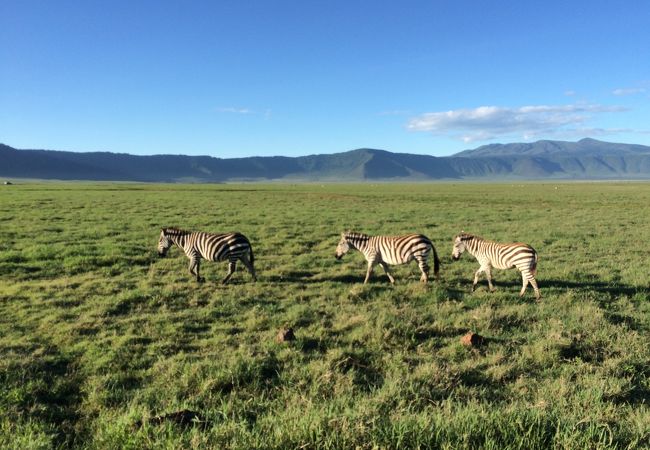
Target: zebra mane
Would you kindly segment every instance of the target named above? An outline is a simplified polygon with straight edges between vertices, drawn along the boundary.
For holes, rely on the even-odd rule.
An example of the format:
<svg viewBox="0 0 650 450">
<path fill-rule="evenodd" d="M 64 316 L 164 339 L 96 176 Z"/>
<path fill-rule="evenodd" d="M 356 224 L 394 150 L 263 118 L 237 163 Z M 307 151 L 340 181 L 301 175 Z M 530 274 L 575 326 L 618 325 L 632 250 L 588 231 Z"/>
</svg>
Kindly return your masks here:
<svg viewBox="0 0 650 450">
<path fill-rule="evenodd" d="M 190 231 L 179 229 L 181 228 L 173 227 L 166 227 L 161 229 L 167 235 L 176 236 L 180 236 L 185 235 L 190 233 Z"/>
<path fill-rule="evenodd" d="M 483 240 L 481 237 L 473 235 L 469 233 L 463 232 L 456 236 L 462 241 L 466 241 L 474 239 L 479 240 Z"/>
<path fill-rule="evenodd" d="M 369 236 L 365 234 L 361 233 L 353 232 L 349 231 L 344 233 L 344 237 L 348 240 L 361 241 L 367 241 L 369 238 Z"/>
</svg>

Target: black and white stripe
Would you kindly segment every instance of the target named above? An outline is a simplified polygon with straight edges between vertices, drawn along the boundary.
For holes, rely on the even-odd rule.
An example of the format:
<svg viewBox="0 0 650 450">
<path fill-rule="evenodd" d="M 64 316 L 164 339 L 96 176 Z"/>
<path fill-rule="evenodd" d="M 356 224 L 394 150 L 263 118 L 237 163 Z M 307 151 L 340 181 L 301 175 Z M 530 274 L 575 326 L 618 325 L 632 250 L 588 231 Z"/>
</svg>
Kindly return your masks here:
<svg viewBox="0 0 650 450">
<path fill-rule="evenodd" d="M 379 264 L 385 271 L 391 283 L 395 281 L 389 270 L 388 265 L 396 265 L 405 264 L 416 259 L 422 275 L 420 280 L 427 283 L 429 270 L 428 257 L 432 251 L 434 260 L 434 274 L 438 276 L 440 263 L 434 247 L 431 242 L 426 236 L 419 234 L 412 234 L 397 236 L 369 236 L 364 234 L 352 232 L 346 232 L 341 234 L 341 239 L 336 250 L 336 258 L 341 259 L 351 248 L 359 250 L 366 258 L 368 266 L 364 284 L 367 283 L 375 265 Z"/>
<path fill-rule="evenodd" d="M 162 228 L 158 245 L 158 254 L 163 258 L 172 245 L 176 245 L 183 250 L 190 260 L 189 267 L 190 273 L 196 276 L 198 283 L 206 280 L 199 275 L 200 259 L 211 261 L 228 261 L 228 273 L 221 283 L 226 283 L 235 271 L 237 259 L 241 261 L 256 281 L 253 252 L 249 240 L 243 235 L 237 232 L 220 234 L 187 231 L 175 228 Z"/>
<path fill-rule="evenodd" d="M 471 291 L 474 291 L 480 273 L 485 271 L 490 291 L 494 290 L 492 283 L 491 268 L 504 269 L 515 267 L 521 272 L 523 286 L 520 292 L 520 298 L 525 293 L 528 283 L 532 284 L 537 300 L 541 297 L 535 278 L 538 258 L 537 252 L 529 245 L 522 243 L 500 243 L 484 240 L 483 238 L 466 233 L 461 233 L 454 238 L 452 258 L 457 261 L 465 250 L 475 257 L 480 264 L 480 268 L 476 271 Z"/>
</svg>

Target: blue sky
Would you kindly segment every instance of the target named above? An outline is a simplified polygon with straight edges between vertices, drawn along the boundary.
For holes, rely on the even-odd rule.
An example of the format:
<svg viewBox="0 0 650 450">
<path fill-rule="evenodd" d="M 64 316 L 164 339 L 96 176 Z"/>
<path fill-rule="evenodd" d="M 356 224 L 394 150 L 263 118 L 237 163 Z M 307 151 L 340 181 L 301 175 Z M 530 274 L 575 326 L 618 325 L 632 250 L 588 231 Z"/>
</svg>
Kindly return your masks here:
<svg viewBox="0 0 650 450">
<path fill-rule="evenodd" d="M 649 1 L 408 1 L 394 2 L 360 1 L 60 1 L 0 0 L 0 142 L 19 148 L 42 148 L 75 151 L 107 151 L 138 154 L 183 154 L 225 157 L 261 155 L 298 155 L 339 152 L 361 147 L 440 156 L 485 144 L 555 139 L 574 140 L 589 137 L 610 141 L 650 145 L 650 11 Z"/>
</svg>

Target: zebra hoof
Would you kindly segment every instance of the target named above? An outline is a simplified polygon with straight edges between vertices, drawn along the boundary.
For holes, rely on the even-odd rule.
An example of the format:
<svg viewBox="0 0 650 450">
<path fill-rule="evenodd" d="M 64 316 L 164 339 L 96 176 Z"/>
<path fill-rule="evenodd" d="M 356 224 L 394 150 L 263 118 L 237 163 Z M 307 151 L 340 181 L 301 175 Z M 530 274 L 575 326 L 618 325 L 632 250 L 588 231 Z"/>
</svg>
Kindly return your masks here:
<svg viewBox="0 0 650 450">
<path fill-rule="evenodd" d="M 203 283 L 205 282 L 205 278 L 203 277 L 198 277 L 197 280 L 198 283 Z"/>
</svg>

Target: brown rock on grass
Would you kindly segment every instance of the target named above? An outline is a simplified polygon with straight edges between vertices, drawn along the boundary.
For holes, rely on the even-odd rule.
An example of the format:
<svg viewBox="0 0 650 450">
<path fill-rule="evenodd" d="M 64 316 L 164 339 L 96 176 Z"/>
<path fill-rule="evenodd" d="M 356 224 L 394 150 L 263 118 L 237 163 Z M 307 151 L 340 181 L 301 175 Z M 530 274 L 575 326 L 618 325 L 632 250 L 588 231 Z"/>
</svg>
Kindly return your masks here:
<svg viewBox="0 0 650 450">
<path fill-rule="evenodd" d="M 475 333 L 471 332 L 469 332 L 461 338 L 461 343 L 464 345 L 472 347 L 476 347 L 482 345 L 484 342 L 484 338 L 481 336 Z"/>
<path fill-rule="evenodd" d="M 291 341 L 295 340 L 295 335 L 292 328 L 281 328 L 276 337 L 276 341 L 279 342 L 284 342 Z"/>
</svg>

